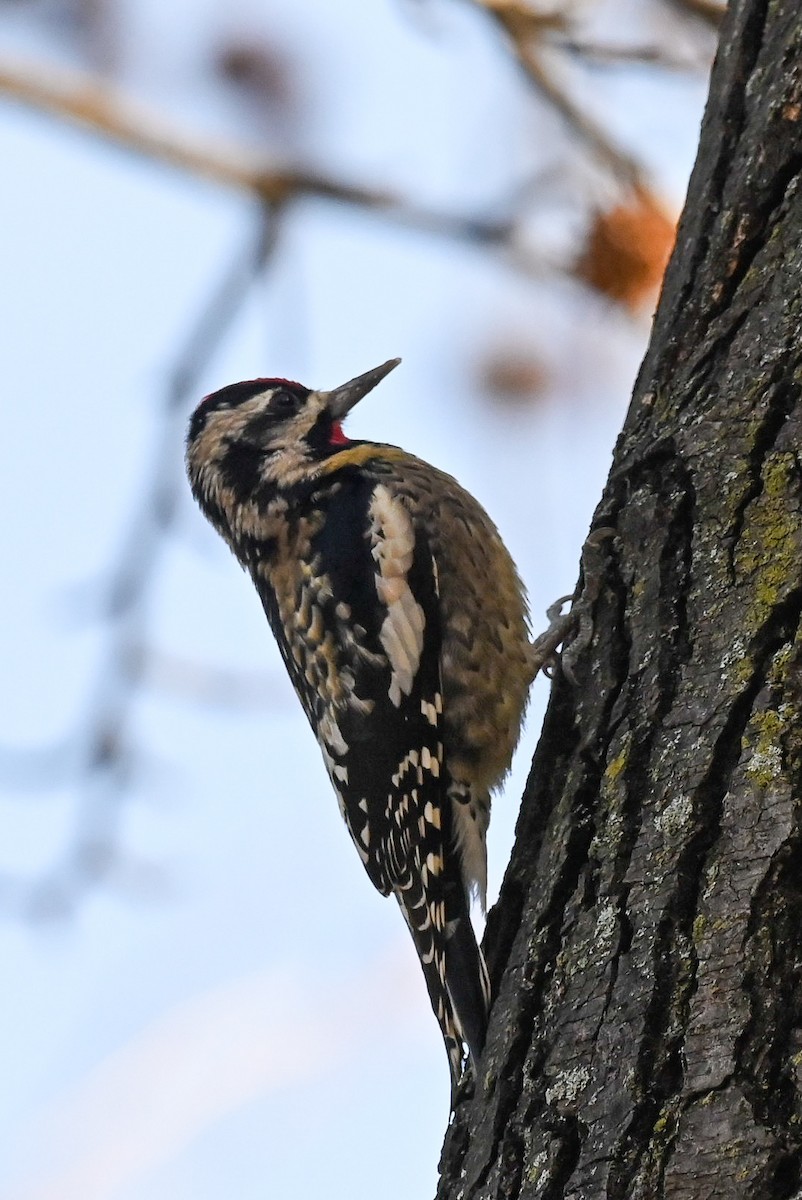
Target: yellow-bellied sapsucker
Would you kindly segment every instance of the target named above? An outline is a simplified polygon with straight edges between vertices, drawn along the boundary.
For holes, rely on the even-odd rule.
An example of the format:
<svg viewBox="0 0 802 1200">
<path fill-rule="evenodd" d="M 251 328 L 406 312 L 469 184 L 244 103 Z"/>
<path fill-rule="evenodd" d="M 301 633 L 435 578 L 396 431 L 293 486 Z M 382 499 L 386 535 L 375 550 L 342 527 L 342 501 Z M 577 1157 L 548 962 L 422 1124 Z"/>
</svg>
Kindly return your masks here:
<svg viewBox="0 0 802 1200">
<path fill-rule="evenodd" d="M 315 733 L 351 837 L 373 883 L 384 894 L 394 894 L 409 926 L 448 1051 L 454 1095 L 467 1049 L 474 1064 L 483 1046 L 489 1002 L 487 970 L 468 915 L 472 892 L 484 903 L 490 793 L 509 769 L 531 680 L 526 597 L 512 560 L 485 511 L 452 477 L 394 446 L 347 439 L 340 421 L 398 363 L 396 358 L 328 393 L 276 378 L 235 383 L 204 398 L 192 416 L 187 441 L 187 464 L 192 490 L 204 513 L 253 579 L 294 686 Z"/>
</svg>

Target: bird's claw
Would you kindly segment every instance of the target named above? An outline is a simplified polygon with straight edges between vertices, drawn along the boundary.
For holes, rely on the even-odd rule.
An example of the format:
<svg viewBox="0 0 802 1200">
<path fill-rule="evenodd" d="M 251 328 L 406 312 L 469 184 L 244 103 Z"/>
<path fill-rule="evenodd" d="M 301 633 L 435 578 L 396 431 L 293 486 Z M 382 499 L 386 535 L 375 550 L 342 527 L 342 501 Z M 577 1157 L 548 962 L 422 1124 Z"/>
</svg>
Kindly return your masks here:
<svg viewBox="0 0 802 1200">
<path fill-rule="evenodd" d="M 583 585 L 580 593 L 560 597 L 546 609 L 549 627 L 535 639 L 530 648 L 533 680 L 541 670 L 548 678 L 552 678 L 558 666 L 570 683 L 576 686 L 575 666 L 580 655 L 590 643 L 593 633 L 592 607 L 599 595 L 604 573 L 604 557 L 601 552 L 603 546 L 617 532 L 611 527 L 599 527 L 590 533 L 582 548 L 582 571 Z M 567 613 L 562 612 L 563 606 L 570 601 L 571 607 Z"/>
</svg>

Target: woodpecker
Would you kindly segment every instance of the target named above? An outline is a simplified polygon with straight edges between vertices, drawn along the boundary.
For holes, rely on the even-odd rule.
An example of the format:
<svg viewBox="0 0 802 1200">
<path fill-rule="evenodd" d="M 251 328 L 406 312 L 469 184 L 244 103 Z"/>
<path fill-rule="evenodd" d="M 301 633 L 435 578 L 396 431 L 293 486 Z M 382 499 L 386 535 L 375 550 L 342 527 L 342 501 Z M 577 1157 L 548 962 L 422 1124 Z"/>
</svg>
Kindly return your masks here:
<svg viewBox="0 0 802 1200">
<path fill-rule="evenodd" d="M 475 1068 L 484 1043 L 490 996 L 488 972 L 470 920 L 471 898 L 486 906 L 486 844 L 491 792 L 507 773 L 519 733 L 532 675 L 527 602 L 523 585 L 496 528 L 479 503 L 449 475 L 393 445 L 349 439 L 342 420 L 400 361 L 395 358 L 331 391 L 314 390 L 283 379 L 263 378 L 232 384 L 204 398 L 191 417 L 186 446 L 187 472 L 196 501 L 255 583 L 284 662 L 319 745 L 351 838 L 370 878 L 381 893 L 396 897 L 413 939 L 449 1058 L 453 1100 L 466 1063 Z"/>
</svg>

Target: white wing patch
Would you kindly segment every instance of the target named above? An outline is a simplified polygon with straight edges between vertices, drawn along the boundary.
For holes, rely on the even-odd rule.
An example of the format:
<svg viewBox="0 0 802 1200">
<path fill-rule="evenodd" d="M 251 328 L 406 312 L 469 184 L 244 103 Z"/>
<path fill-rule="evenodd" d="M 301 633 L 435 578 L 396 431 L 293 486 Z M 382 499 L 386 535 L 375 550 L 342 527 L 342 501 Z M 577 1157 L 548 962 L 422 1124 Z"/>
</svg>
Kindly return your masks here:
<svg viewBox="0 0 802 1200">
<path fill-rule="evenodd" d="M 330 709 L 327 707 L 319 717 L 319 741 L 328 750 L 332 751 L 339 756 L 345 756 L 348 751 L 348 746 Z"/>
<path fill-rule="evenodd" d="M 391 667 L 390 701 L 399 708 L 402 695 L 409 695 L 419 666 L 423 645 L 425 617 L 406 580 L 413 561 L 415 538 L 411 519 L 402 502 L 393 496 L 386 486 L 379 484 L 374 491 L 369 512 L 371 521 L 370 532 L 373 557 L 377 565 L 376 586 L 378 597 L 388 610 L 379 635 Z"/>
</svg>

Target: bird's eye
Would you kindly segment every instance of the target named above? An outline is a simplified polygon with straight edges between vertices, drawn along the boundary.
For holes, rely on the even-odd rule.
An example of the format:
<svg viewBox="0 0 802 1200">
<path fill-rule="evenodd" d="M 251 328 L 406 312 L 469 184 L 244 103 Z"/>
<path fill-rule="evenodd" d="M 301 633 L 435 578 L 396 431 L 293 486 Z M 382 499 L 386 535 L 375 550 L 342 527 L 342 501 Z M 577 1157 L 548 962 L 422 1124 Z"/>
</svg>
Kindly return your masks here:
<svg viewBox="0 0 802 1200">
<path fill-rule="evenodd" d="M 284 389 L 280 389 L 274 392 L 270 400 L 270 408 L 278 413 L 287 414 L 294 412 L 297 408 L 298 400 L 292 393 Z"/>
</svg>

